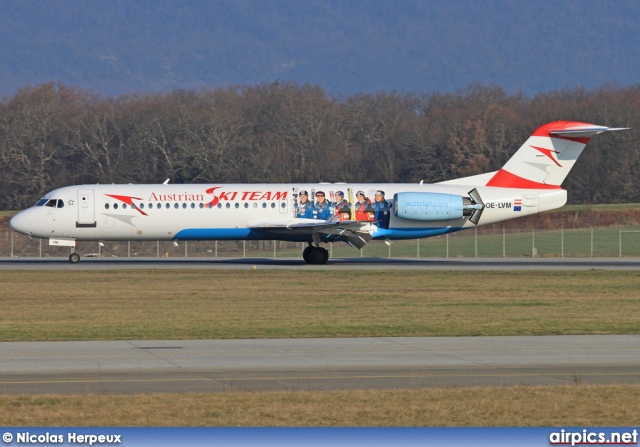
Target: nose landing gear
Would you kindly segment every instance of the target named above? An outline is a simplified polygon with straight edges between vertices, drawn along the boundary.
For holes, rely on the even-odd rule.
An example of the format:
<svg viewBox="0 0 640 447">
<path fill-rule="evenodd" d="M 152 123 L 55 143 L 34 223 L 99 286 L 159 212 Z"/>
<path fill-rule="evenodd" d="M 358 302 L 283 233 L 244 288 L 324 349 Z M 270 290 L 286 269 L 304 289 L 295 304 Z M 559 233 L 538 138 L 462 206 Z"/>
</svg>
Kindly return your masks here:
<svg viewBox="0 0 640 447">
<path fill-rule="evenodd" d="M 74 252 L 72 253 L 71 253 L 69 257 L 69 261 L 73 264 L 77 264 L 80 260 L 80 256 L 78 253 Z"/>
<path fill-rule="evenodd" d="M 309 246 L 304 249 L 302 254 L 305 261 L 310 264 L 314 264 L 319 265 L 326 264 L 329 258 L 329 254 L 326 249 L 318 246 L 313 246 L 310 242 Z"/>
</svg>

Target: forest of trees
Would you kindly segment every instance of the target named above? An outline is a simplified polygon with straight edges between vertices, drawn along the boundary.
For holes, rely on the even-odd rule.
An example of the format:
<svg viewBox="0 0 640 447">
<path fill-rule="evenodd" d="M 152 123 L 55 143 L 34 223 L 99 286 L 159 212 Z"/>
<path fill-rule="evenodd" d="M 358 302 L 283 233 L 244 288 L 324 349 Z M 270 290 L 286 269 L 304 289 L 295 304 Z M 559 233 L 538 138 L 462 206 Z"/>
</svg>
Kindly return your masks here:
<svg viewBox="0 0 640 447">
<path fill-rule="evenodd" d="M 252 86 L 114 97 L 102 97 L 78 88 L 52 83 L 21 88 L 14 96 L 0 100 L 0 210 L 22 209 L 50 190 L 70 184 L 97 183 L 160 183 L 169 177 L 173 183 L 301 182 L 334 181 L 369 182 L 434 182 L 498 169 L 538 126 L 553 120 L 574 120 L 615 127 L 631 127 L 628 131 L 611 133 L 593 139 L 564 184 L 571 203 L 607 203 L 640 202 L 640 187 L 637 178 L 640 173 L 640 86 L 555 91 L 528 97 L 507 94 L 500 86 L 472 85 L 460 92 L 423 94 L 388 92 L 358 94 L 344 98 L 332 97 L 320 87 L 279 82 Z"/>
</svg>

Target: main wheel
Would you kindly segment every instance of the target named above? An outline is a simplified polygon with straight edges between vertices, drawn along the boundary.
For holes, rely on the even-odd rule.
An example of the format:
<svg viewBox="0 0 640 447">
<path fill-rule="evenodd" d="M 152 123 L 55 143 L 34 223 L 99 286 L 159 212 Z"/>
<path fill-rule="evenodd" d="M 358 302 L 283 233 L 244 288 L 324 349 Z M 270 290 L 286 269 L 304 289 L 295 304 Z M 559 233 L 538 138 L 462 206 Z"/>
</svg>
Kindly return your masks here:
<svg viewBox="0 0 640 447">
<path fill-rule="evenodd" d="M 69 261 L 73 264 L 77 264 L 80 260 L 80 256 L 79 254 L 74 252 L 75 253 L 71 253 L 69 257 Z"/>
<path fill-rule="evenodd" d="M 312 263 L 310 256 L 311 252 L 314 247 L 310 246 L 309 246 L 304 249 L 302 254 L 304 261 L 308 263 Z"/>
<path fill-rule="evenodd" d="M 329 258 L 329 254 L 327 250 L 321 247 L 313 247 L 311 251 L 309 256 L 310 260 L 310 263 L 319 265 L 326 264 Z"/>
</svg>

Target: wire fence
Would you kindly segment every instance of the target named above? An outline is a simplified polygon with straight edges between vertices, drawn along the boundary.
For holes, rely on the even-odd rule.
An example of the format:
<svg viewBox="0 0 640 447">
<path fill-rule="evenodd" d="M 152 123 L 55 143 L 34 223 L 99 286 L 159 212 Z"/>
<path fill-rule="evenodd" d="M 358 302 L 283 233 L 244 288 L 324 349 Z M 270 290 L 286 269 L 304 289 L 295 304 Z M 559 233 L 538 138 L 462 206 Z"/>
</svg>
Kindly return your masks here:
<svg viewBox="0 0 640 447">
<path fill-rule="evenodd" d="M 617 227 L 543 230 L 534 228 L 517 231 L 493 227 L 481 227 L 452 234 L 424 239 L 385 242 L 381 241 L 372 241 L 361 250 L 355 249 L 342 242 L 327 244 L 332 258 L 371 257 L 418 258 L 475 258 L 570 257 L 576 258 L 593 257 L 640 257 L 640 226 Z M 146 241 L 112 242 L 107 241 L 103 243 L 93 242 L 78 242 L 75 251 L 86 257 L 231 257 L 266 258 L 299 257 L 306 244 L 281 241 Z M 53 257 L 68 256 L 71 249 L 67 247 L 49 246 L 47 240 L 33 239 L 11 231 L 6 231 L 0 237 L 0 257 Z"/>
</svg>

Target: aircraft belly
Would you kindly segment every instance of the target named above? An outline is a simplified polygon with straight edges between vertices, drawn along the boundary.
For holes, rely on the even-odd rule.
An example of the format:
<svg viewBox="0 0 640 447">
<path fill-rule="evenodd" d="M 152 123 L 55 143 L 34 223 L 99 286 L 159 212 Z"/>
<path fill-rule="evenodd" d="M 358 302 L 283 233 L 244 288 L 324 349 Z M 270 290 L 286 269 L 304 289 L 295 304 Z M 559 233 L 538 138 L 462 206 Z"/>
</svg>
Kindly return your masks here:
<svg viewBox="0 0 640 447">
<path fill-rule="evenodd" d="M 374 232 L 373 237 L 374 240 L 394 240 L 413 239 L 437 236 L 462 230 L 464 228 L 457 226 L 447 226 L 445 227 L 441 226 L 432 228 L 408 227 L 398 228 L 380 229 Z"/>
</svg>

